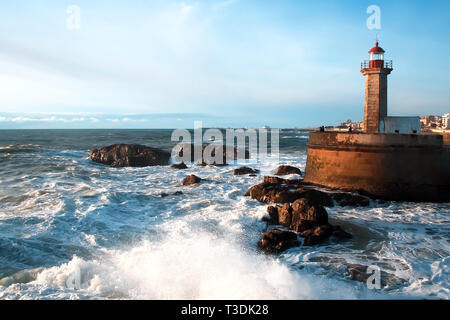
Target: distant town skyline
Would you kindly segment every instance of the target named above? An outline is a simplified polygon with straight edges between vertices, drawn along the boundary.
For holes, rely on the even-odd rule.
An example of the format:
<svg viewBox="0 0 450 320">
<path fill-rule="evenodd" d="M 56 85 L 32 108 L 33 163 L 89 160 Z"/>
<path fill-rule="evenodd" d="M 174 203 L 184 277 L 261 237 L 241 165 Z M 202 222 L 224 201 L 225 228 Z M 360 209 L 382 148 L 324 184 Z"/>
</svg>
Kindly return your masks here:
<svg viewBox="0 0 450 320">
<path fill-rule="evenodd" d="M 262 127 L 299 128 L 338 124 L 347 120 L 361 121 L 364 110 L 364 79 L 359 70 L 360 62 L 368 58 L 368 50 L 373 46 L 377 35 L 388 59 L 392 59 L 394 70 L 389 79 L 388 108 L 391 115 L 443 115 L 450 112 L 450 82 L 448 53 L 450 49 L 450 4 L 447 0 L 428 3 L 421 1 L 324 1 L 285 1 L 281 2 L 232 0 L 212 1 L 147 1 L 133 0 L 119 3 L 102 0 L 32 1 L 17 0 L 0 4 L 0 129 L 45 128 L 190 128 L 197 119 L 203 121 L 204 127 Z M 381 29 L 369 29 L 367 8 L 372 5 L 379 6 L 381 15 Z"/>
</svg>

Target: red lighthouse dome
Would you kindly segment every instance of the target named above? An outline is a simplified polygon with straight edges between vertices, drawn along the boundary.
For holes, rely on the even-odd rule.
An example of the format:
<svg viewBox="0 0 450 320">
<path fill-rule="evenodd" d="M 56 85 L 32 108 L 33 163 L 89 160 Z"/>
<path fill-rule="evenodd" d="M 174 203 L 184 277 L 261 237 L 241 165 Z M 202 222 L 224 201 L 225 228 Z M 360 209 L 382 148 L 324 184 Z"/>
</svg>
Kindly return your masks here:
<svg viewBox="0 0 450 320">
<path fill-rule="evenodd" d="M 377 41 L 375 45 L 369 52 L 370 57 L 369 60 L 370 60 L 369 65 L 370 68 L 382 68 L 384 64 L 384 55 L 385 51 L 380 47 L 378 41 Z"/>
</svg>

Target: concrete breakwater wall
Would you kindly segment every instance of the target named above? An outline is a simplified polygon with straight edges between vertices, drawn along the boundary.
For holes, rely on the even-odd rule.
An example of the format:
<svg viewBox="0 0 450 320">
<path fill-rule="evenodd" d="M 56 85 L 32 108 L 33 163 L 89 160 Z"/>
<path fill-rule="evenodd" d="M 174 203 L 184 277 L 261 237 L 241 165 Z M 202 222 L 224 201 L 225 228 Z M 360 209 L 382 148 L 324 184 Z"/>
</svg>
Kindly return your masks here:
<svg viewBox="0 0 450 320">
<path fill-rule="evenodd" d="M 450 201 L 450 147 L 444 145 L 442 135 L 390 134 L 380 134 L 325 132 L 311 132 L 308 147 L 308 155 L 305 173 L 305 182 L 340 189 L 358 191 L 380 199 L 415 201 Z"/>
</svg>

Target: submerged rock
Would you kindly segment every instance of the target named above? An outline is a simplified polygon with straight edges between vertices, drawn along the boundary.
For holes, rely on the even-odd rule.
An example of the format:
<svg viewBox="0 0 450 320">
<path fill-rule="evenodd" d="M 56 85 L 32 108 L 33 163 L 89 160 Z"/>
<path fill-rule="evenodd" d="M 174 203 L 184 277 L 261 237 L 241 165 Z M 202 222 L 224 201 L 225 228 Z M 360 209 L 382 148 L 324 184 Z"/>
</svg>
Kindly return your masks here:
<svg viewBox="0 0 450 320">
<path fill-rule="evenodd" d="M 116 144 L 98 149 L 92 149 L 88 159 L 96 162 L 109 165 L 112 167 L 140 167 L 162 165 L 166 165 L 169 163 L 170 153 L 166 151 L 146 146 L 134 144 Z"/>
<path fill-rule="evenodd" d="M 233 170 L 233 175 L 242 175 L 251 174 L 255 174 L 259 173 L 259 170 L 244 166 Z"/>
<path fill-rule="evenodd" d="M 248 150 L 239 150 L 233 147 L 227 148 L 227 146 L 225 145 L 205 144 L 201 146 L 201 153 L 198 155 L 195 154 L 195 144 L 187 144 L 186 143 L 177 145 L 174 149 L 174 161 L 187 161 L 219 165 L 226 164 L 226 160 L 249 159 L 250 155 Z"/>
<path fill-rule="evenodd" d="M 173 164 L 172 163 L 171 168 L 176 169 L 183 170 L 181 169 L 186 169 L 188 168 L 186 164 L 182 162 L 178 164 Z"/>
<path fill-rule="evenodd" d="M 188 175 L 182 180 L 182 184 L 186 186 L 189 185 L 200 183 L 202 179 L 197 176 L 193 175 Z"/>
<path fill-rule="evenodd" d="M 300 244 L 295 233 L 290 231 L 285 231 L 278 229 L 272 229 L 261 236 L 258 242 L 258 249 L 266 253 L 272 253 L 276 254 L 298 245 Z"/>
<path fill-rule="evenodd" d="M 319 244 L 323 242 L 329 238 L 332 234 L 333 232 L 333 228 L 331 225 L 325 224 L 327 225 L 322 225 L 315 228 L 316 229 L 311 229 L 302 233 L 303 234 L 300 235 L 305 237 L 303 244 L 305 246 L 310 246 Z"/>
<path fill-rule="evenodd" d="M 276 175 L 283 176 L 283 175 L 296 174 L 301 175 L 301 170 L 298 168 L 292 166 L 286 165 L 281 165 L 275 170 L 274 174 Z"/>
<path fill-rule="evenodd" d="M 358 207 L 356 206 L 361 206 L 365 207 L 370 205 L 370 200 L 367 198 L 359 195 L 355 195 L 350 193 L 336 193 L 332 195 L 333 199 L 337 202 L 339 206 L 353 206 Z"/>
<path fill-rule="evenodd" d="M 166 197 L 170 195 L 181 195 L 184 193 L 181 191 L 176 191 L 170 194 L 164 192 L 159 195 L 163 198 Z"/>
<path fill-rule="evenodd" d="M 369 270 L 368 266 L 357 264 L 350 264 L 347 269 L 351 280 L 362 282 L 367 282 L 370 277 L 374 275 L 374 270 Z M 407 281 L 392 274 L 384 271 L 380 269 L 380 285 L 383 287 L 389 286 L 400 285 Z M 371 281 L 374 278 L 372 277 Z"/>
</svg>

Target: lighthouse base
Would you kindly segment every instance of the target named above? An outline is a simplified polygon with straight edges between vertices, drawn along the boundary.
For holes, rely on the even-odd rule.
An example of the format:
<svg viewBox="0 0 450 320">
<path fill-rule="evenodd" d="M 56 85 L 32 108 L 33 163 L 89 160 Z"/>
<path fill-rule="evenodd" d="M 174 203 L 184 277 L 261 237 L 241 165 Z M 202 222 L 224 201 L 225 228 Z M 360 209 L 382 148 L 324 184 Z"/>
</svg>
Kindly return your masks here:
<svg viewBox="0 0 450 320">
<path fill-rule="evenodd" d="M 335 132 L 312 132 L 309 139 L 307 160 L 305 172 L 305 182 L 328 187 L 363 193 L 375 198 L 390 200 L 413 201 L 428 201 L 435 202 L 450 201 L 450 147 L 444 145 L 442 135 L 389 134 L 344 133 Z"/>
</svg>

